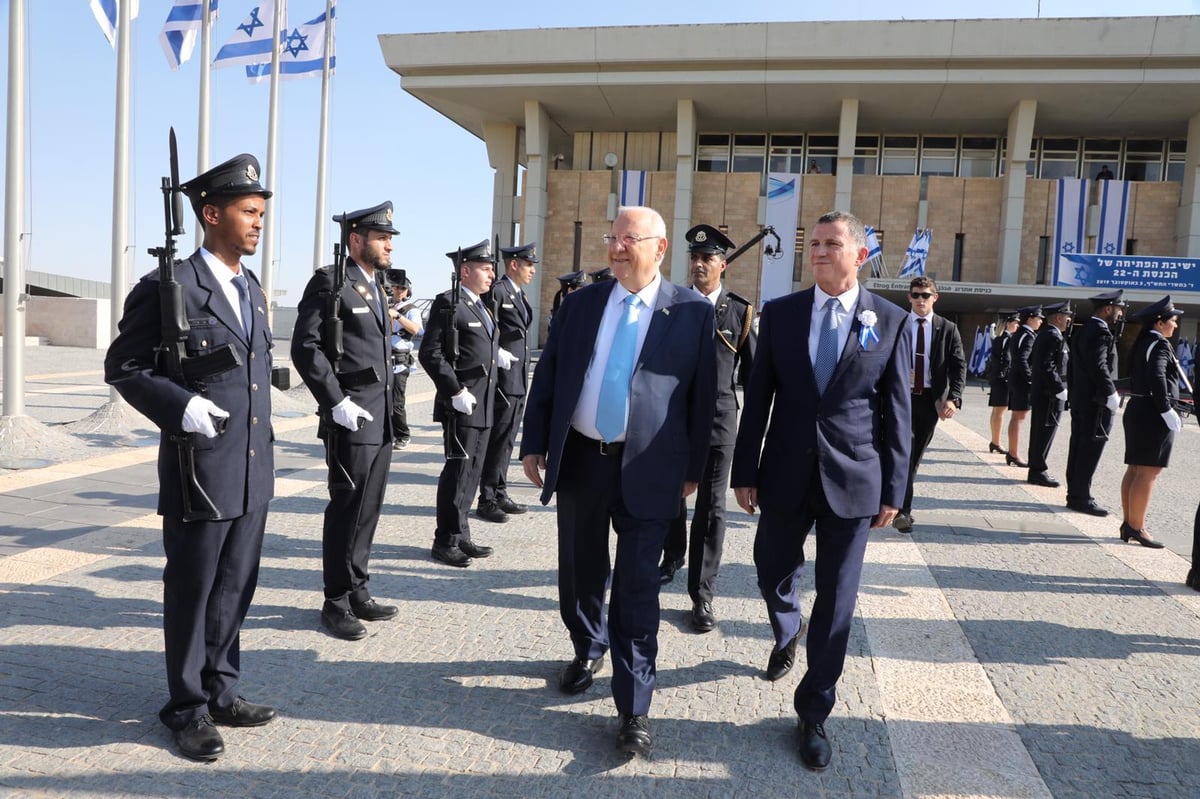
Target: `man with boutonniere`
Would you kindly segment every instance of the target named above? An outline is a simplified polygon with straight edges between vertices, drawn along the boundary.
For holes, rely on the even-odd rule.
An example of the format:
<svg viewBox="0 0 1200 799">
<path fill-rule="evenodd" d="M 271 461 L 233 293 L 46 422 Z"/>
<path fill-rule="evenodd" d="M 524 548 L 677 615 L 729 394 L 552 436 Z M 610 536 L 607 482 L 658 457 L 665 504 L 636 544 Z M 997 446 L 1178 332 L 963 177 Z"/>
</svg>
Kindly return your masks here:
<svg viewBox="0 0 1200 799">
<path fill-rule="evenodd" d="M 810 531 L 816 530 L 815 596 L 806 636 L 807 669 L 794 693 L 794 706 L 799 718 L 798 755 L 807 768 L 825 769 L 833 753 L 823 725 L 833 708 L 844 662 L 869 530 L 891 524 L 904 500 L 911 445 L 911 404 L 912 332 L 906 311 L 858 285 L 858 272 L 868 255 L 864 222 L 844 211 L 832 211 L 817 219 L 807 251 L 816 286 L 767 302 L 762 312 L 756 353 L 734 451 L 731 482 L 739 505 L 751 515 L 762 507 L 753 550 L 757 576 L 776 642 L 764 676 L 772 682 L 781 678 L 794 666 L 796 645 L 803 633 L 797 586 L 804 561 L 803 546 Z"/>
</svg>

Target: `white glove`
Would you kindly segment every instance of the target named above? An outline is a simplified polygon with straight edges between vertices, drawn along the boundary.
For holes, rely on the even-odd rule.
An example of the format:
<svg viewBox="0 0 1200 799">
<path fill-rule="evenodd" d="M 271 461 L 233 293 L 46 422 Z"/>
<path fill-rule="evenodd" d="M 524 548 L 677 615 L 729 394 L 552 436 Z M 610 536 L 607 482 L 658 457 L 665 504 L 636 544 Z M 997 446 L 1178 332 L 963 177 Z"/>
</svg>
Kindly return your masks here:
<svg viewBox="0 0 1200 799">
<path fill-rule="evenodd" d="M 1114 412 L 1118 409 L 1120 401 L 1118 392 L 1114 392 L 1106 398 L 1105 403 L 1108 410 Z"/>
<path fill-rule="evenodd" d="M 475 397 L 464 387 L 458 394 L 452 396 L 451 401 L 453 408 L 460 413 L 467 415 L 471 414 L 477 401 Z"/>
<path fill-rule="evenodd" d="M 519 359 L 504 348 L 498 348 L 497 363 L 500 369 L 507 370 Z"/>
<path fill-rule="evenodd" d="M 1173 408 L 1160 414 L 1171 432 L 1180 432 L 1182 428 L 1182 420 L 1178 413 Z"/>
<path fill-rule="evenodd" d="M 216 437 L 218 433 L 212 421 L 212 417 L 228 419 L 230 414 L 206 398 L 198 395 L 192 397 L 185 409 L 181 424 L 184 432 L 189 433 L 199 433 L 210 439 Z"/>
<path fill-rule="evenodd" d="M 368 421 L 373 421 L 373 416 L 367 411 L 353 402 L 350 397 L 346 397 L 332 409 L 333 420 L 338 424 L 351 431 L 357 431 L 359 427 L 359 420 L 364 418 Z"/>
<path fill-rule="evenodd" d="M 1068 397 L 1068 393 L 1066 389 L 1062 390 L 1055 395 L 1056 399 L 1062 402 L 1066 401 Z"/>
</svg>

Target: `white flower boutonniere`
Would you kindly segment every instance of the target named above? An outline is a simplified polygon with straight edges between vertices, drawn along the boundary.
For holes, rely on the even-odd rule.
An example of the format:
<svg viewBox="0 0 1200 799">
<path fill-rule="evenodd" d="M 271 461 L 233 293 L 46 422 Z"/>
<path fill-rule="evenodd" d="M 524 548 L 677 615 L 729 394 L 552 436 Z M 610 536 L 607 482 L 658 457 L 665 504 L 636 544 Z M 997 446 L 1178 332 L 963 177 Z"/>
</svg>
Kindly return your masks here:
<svg viewBox="0 0 1200 799">
<path fill-rule="evenodd" d="M 865 350 L 869 349 L 871 341 L 879 342 L 879 336 L 875 330 L 875 326 L 877 322 L 877 316 L 873 310 L 864 310 L 859 313 L 857 318 L 860 323 L 861 327 L 859 334 L 859 339 L 860 347 Z"/>
</svg>

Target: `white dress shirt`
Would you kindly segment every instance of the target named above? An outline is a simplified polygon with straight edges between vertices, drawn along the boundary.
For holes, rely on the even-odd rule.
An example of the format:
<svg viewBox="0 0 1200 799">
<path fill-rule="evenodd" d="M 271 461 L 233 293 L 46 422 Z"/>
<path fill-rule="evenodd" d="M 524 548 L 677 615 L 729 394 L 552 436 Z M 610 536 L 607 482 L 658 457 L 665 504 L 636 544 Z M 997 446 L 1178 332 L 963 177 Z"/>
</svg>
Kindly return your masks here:
<svg viewBox="0 0 1200 799">
<path fill-rule="evenodd" d="M 203 261 L 212 275 L 217 281 L 235 316 L 242 325 L 244 331 L 247 321 L 242 319 L 240 294 L 233 282 L 234 277 L 242 271 L 239 263 L 239 273 L 233 272 L 231 268 L 218 259 L 215 255 L 202 246 L 199 251 Z M 252 293 L 249 300 L 252 308 L 256 305 Z M 247 290 L 249 291 L 249 281 L 247 277 Z"/>
<path fill-rule="evenodd" d="M 932 387 L 931 378 L 931 362 L 932 326 L 932 312 L 927 316 L 921 317 L 914 312 L 910 311 L 908 318 L 913 345 L 912 369 L 910 373 L 910 385 L 915 379 L 916 369 L 915 371 L 917 353 L 916 348 L 918 340 L 918 325 L 917 320 L 922 317 L 925 321 L 924 330 L 924 353 L 925 357 L 923 374 L 924 385 L 919 387 L 911 386 L 915 388 L 928 389 Z"/>
<path fill-rule="evenodd" d="M 837 329 L 837 349 L 839 361 L 849 336 L 852 325 L 851 315 L 858 302 L 860 287 L 856 281 L 851 288 L 837 297 L 839 304 L 833 309 L 838 318 Z M 818 345 L 825 316 L 825 305 L 831 297 L 818 286 L 814 286 L 814 295 L 812 316 L 810 321 L 809 344 L 810 360 L 815 367 Z"/>
</svg>

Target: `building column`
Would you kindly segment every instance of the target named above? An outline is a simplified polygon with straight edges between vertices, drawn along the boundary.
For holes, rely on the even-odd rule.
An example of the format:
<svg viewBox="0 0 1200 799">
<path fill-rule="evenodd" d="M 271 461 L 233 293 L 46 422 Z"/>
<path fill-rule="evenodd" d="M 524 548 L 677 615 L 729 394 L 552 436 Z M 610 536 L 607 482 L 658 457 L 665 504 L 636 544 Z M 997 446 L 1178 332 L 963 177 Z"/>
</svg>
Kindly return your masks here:
<svg viewBox="0 0 1200 799">
<path fill-rule="evenodd" d="M 1200 258 L 1200 180 L 1197 180 L 1197 173 L 1200 168 L 1200 114 L 1195 114 L 1189 120 L 1187 138 L 1187 148 L 1184 173 L 1176 224 L 1176 255 L 1181 257 Z"/>
<path fill-rule="evenodd" d="M 495 170 L 493 190 L 493 215 L 490 237 L 499 236 L 501 246 L 511 246 L 515 222 L 514 215 L 518 169 L 518 148 L 519 130 L 516 125 L 506 122 L 484 122 L 483 131 L 490 166 Z"/>
<path fill-rule="evenodd" d="M 842 102 L 839 127 L 835 196 L 835 208 L 850 211 L 852 206 L 853 166 L 857 134 L 857 126 L 859 103 L 857 99 L 844 98 Z"/>
<path fill-rule="evenodd" d="M 1037 100 L 1021 100 L 1010 114 L 1007 133 L 1007 151 L 1005 157 L 1004 192 L 1001 208 L 1001 232 L 996 276 L 995 281 L 1001 284 L 1018 284 L 1027 176 L 1026 169 L 1030 157 L 1037 106 Z"/>
<path fill-rule="evenodd" d="M 688 258 L 685 234 L 692 227 L 691 216 L 693 203 L 694 169 L 694 149 L 696 138 L 696 111 L 692 99 L 682 99 L 677 102 L 677 156 L 675 168 L 676 182 L 674 205 L 674 216 L 669 234 L 672 245 L 669 250 L 670 260 L 669 280 L 680 285 L 686 285 L 688 273 Z"/>
<path fill-rule="evenodd" d="M 547 209 L 547 192 L 548 170 L 551 164 L 549 150 L 550 120 L 544 106 L 536 100 L 525 100 L 525 149 L 526 163 L 524 205 L 522 223 L 522 243 L 537 242 L 543 251 Z M 529 347 L 536 348 L 539 344 L 542 273 L 539 269 L 525 292 L 532 306 L 533 318 L 529 328 Z"/>
</svg>

